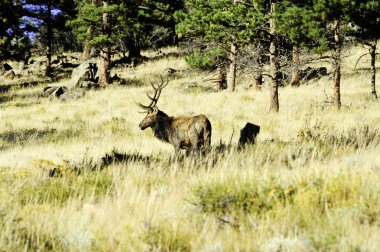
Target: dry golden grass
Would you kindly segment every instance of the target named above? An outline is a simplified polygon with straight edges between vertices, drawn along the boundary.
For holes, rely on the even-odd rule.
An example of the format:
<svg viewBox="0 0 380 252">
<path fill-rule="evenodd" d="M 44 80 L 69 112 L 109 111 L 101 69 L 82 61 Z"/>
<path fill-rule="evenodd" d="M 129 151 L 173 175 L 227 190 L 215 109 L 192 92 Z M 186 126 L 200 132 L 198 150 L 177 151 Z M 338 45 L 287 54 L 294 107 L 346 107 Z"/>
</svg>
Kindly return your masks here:
<svg viewBox="0 0 380 252">
<path fill-rule="evenodd" d="M 337 112 L 325 97 L 331 95 L 331 82 L 327 77 L 298 88 L 285 87 L 280 89 L 280 114 L 268 114 L 269 90 L 256 91 L 239 88 L 237 92 L 210 92 L 211 83 L 202 83 L 210 74 L 190 71 L 183 58 L 172 56 L 144 64 L 134 69 L 117 69 L 116 72 L 131 84 L 126 86 L 111 86 L 103 90 L 89 91 L 83 99 L 70 102 L 51 101 L 40 95 L 41 87 L 18 89 L 0 95 L 0 251 L 40 250 L 69 251 L 364 251 L 376 251 L 380 246 L 380 155 L 380 117 L 379 102 L 371 100 L 368 72 L 354 70 L 353 65 L 362 49 L 354 48 L 344 63 L 344 75 L 342 83 L 342 110 Z M 149 80 L 169 67 L 181 70 L 162 93 L 158 106 L 170 115 L 203 113 L 209 118 L 213 127 L 212 152 L 202 159 L 172 160 L 173 147 L 154 138 L 150 130 L 142 131 L 137 126 L 145 115 L 139 113 L 135 102 L 147 103 L 145 92 L 150 91 Z M 260 125 L 261 129 L 256 145 L 241 150 L 235 149 L 239 136 L 238 131 L 247 121 Z M 201 85 L 197 88 L 186 89 L 183 83 L 196 81 Z M 241 76 L 237 83 L 247 83 L 246 76 Z M 367 67 L 365 60 L 360 62 L 359 68 Z M 233 131 L 232 146 L 228 146 Z"/>
</svg>

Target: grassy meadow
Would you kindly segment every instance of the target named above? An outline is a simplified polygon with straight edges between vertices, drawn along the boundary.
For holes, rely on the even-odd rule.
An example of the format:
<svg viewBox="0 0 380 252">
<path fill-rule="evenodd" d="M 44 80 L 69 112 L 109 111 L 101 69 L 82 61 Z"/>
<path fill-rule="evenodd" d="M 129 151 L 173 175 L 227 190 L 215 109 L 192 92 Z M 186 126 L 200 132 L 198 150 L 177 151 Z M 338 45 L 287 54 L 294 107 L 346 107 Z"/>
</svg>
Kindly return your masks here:
<svg viewBox="0 0 380 252">
<path fill-rule="evenodd" d="M 342 95 L 342 108 L 339 112 L 331 105 L 332 81 L 327 76 L 296 88 L 288 87 L 280 88 L 280 114 L 269 114 L 269 91 L 265 87 L 260 92 L 249 87 L 251 76 L 238 75 L 237 92 L 212 92 L 212 84 L 208 81 L 214 74 L 191 71 L 182 57 L 170 56 L 147 62 L 135 68 L 119 68 L 114 71 L 127 81 L 127 85 L 114 85 L 104 89 L 86 91 L 85 97 L 69 102 L 51 101 L 42 95 L 43 85 L 26 88 L 15 86 L 0 95 L 0 251 L 275 251 L 377 251 L 380 246 L 380 102 L 372 100 L 370 93 L 369 59 L 365 58 L 354 68 L 355 62 L 365 50 L 359 47 L 349 50 L 343 64 Z M 139 112 L 136 102 L 147 103 L 146 92 L 152 91 L 148 81 L 168 68 L 178 70 L 162 93 L 158 107 L 170 115 L 193 114 L 204 114 L 210 119 L 212 126 L 212 150 L 207 156 L 198 159 L 186 158 L 173 160 L 173 147 L 154 138 L 151 130 L 140 131 L 138 124 L 145 116 Z M 256 144 L 242 149 L 237 148 L 240 130 L 247 121 L 262 126 Z M 198 87 L 186 88 L 186 82 L 198 82 Z M 68 85 L 68 79 L 52 85 Z"/>
</svg>

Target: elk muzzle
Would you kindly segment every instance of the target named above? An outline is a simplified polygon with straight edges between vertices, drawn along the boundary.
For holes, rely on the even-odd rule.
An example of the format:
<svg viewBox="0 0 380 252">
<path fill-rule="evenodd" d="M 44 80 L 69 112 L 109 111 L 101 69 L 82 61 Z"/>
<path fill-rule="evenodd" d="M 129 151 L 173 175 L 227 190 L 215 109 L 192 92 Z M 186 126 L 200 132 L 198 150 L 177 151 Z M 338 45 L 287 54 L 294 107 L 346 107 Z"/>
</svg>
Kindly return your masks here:
<svg viewBox="0 0 380 252">
<path fill-rule="evenodd" d="M 145 130 L 148 126 L 147 127 L 146 122 L 145 124 L 143 120 L 139 125 L 139 127 L 141 130 Z"/>
</svg>

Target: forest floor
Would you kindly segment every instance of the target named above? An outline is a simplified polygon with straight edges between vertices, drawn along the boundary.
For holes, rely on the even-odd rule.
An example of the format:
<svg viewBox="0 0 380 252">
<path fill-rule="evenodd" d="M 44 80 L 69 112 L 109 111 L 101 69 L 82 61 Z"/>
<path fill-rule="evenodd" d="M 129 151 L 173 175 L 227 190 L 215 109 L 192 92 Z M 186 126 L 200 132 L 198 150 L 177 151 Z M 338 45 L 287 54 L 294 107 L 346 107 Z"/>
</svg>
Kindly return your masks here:
<svg viewBox="0 0 380 252">
<path fill-rule="evenodd" d="M 252 78 L 246 75 L 238 75 L 237 92 L 213 92 L 209 80 L 213 74 L 190 70 L 183 57 L 170 56 L 147 62 L 135 68 L 118 68 L 115 73 L 128 81 L 126 85 L 112 85 L 105 89 L 86 91 L 86 96 L 76 101 L 62 102 L 42 96 L 43 85 L 24 88 L 16 86 L 0 95 L 0 251 L 40 250 L 69 251 L 367 251 L 377 251 L 380 246 L 380 102 L 372 100 L 370 93 L 369 59 L 363 58 L 355 69 L 355 62 L 365 50 L 360 47 L 348 51 L 343 63 L 342 96 L 342 108 L 339 112 L 331 105 L 332 81 L 328 76 L 294 88 L 287 86 L 280 89 L 280 113 L 269 113 L 269 91 L 265 86 L 261 92 L 248 87 Z M 212 152 L 202 158 L 173 159 L 174 147 L 156 139 L 150 129 L 141 132 L 138 125 L 145 115 L 140 113 L 136 102 L 147 103 L 146 92 L 152 92 L 148 81 L 169 67 L 178 70 L 162 93 L 157 106 L 169 115 L 204 114 L 210 119 L 212 126 Z M 256 144 L 242 149 L 237 148 L 239 131 L 248 122 L 262 126 Z M 184 87 L 191 82 L 199 83 L 194 89 Z M 52 85 L 67 85 L 68 79 Z"/>
</svg>

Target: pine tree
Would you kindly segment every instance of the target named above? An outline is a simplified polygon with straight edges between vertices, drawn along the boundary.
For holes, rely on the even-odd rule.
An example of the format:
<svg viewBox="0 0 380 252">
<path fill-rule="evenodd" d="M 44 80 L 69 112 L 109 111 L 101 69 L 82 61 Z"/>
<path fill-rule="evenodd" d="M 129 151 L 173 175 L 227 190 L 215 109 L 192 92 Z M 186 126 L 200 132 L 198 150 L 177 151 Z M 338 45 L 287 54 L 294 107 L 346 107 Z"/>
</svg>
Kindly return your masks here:
<svg viewBox="0 0 380 252">
<path fill-rule="evenodd" d="M 104 38 L 99 37 L 99 40 L 105 39 L 104 40 L 100 49 L 100 57 L 99 78 L 99 82 L 98 82 L 101 87 L 105 87 L 109 84 L 110 72 L 110 67 L 111 63 L 110 60 L 111 56 L 110 47 L 110 43 L 107 39 L 111 38 L 111 20 L 110 16 L 111 16 L 110 12 L 108 12 L 108 9 L 110 1 L 106 0 L 103 0 L 102 26 L 102 32 L 101 36 L 104 36 Z"/>
<path fill-rule="evenodd" d="M 312 0 L 287 0 L 282 3 L 279 16 L 278 25 L 279 33 L 285 36 L 292 44 L 292 68 L 290 85 L 295 86 L 299 86 L 300 82 L 299 68 L 300 66 L 300 48 L 305 47 L 311 48 L 318 44 L 317 41 L 322 31 L 321 26 L 316 15 L 314 13 L 312 7 L 313 5 Z"/>
<path fill-rule="evenodd" d="M 371 57 L 371 64 L 370 68 L 371 78 L 371 93 L 373 98 L 377 100 L 376 83 L 376 54 L 377 42 L 380 38 L 380 2 L 371 0 L 355 0 L 355 6 L 354 10 L 351 14 L 351 20 L 354 22 L 358 29 L 353 32 L 353 35 L 357 38 L 359 42 L 369 47 L 369 53 Z"/>
<path fill-rule="evenodd" d="M 47 59 L 45 76 L 51 76 L 52 70 L 52 58 L 54 42 L 54 35 L 65 34 L 69 32 L 65 26 L 66 18 L 71 18 L 76 14 L 73 11 L 75 6 L 73 0 L 62 0 L 58 1 L 52 0 L 23 0 L 24 11 L 24 15 L 29 19 L 33 19 L 38 20 L 40 24 L 36 24 L 28 25 L 26 29 L 38 35 L 39 42 L 46 48 L 46 55 Z M 69 45 L 71 41 L 65 45 L 69 47 L 72 45 Z"/>
<path fill-rule="evenodd" d="M 105 0 L 101 2 L 95 2 L 92 0 L 89 1 L 85 0 L 78 3 L 78 15 L 76 19 L 68 21 L 68 25 L 73 28 L 76 35 L 81 42 L 85 43 L 85 49 L 92 47 L 100 52 L 100 58 L 99 77 L 98 84 L 103 87 L 107 86 L 109 84 L 111 65 L 110 58 L 111 60 L 111 50 L 113 46 L 115 46 L 119 38 L 117 33 L 118 25 L 118 17 L 122 14 L 120 5 L 113 1 Z"/>
<path fill-rule="evenodd" d="M 276 22 L 277 0 L 271 0 L 270 5 L 270 18 L 269 22 L 270 44 L 270 51 L 269 49 L 270 55 L 270 111 L 275 112 L 279 112 L 278 84 L 278 80 L 277 76 L 278 70 L 278 55 L 277 32 Z"/>
<path fill-rule="evenodd" d="M 168 27 L 174 27 L 174 19 L 173 12 L 182 5 L 180 3 L 162 0 L 158 1 L 145 0 L 141 1 L 133 0 L 116 0 L 112 1 L 86 0 L 78 1 L 78 15 L 76 19 L 68 22 L 69 26 L 73 27 L 78 39 L 85 44 L 82 59 L 87 59 L 91 47 L 100 52 L 100 57 L 101 61 L 99 71 L 100 71 L 99 82 L 100 86 L 106 86 L 109 81 L 109 76 L 111 65 L 110 58 L 111 54 L 117 51 L 124 51 L 124 47 L 128 48 L 130 58 L 141 57 L 141 50 L 143 45 L 148 43 L 152 36 L 153 31 L 157 26 Z M 155 46 L 151 42 L 149 46 Z"/>
<path fill-rule="evenodd" d="M 0 3 L 0 59 L 7 59 L 22 60 L 27 61 L 30 56 L 30 47 L 31 47 L 29 38 L 24 34 L 24 30 L 20 27 L 21 23 L 21 19 L 25 14 L 25 12 L 20 1 L 2 0 Z"/>
<path fill-rule="evenodd" d="M 187 12 L 181 11 L 176 14 L 179 21 L 177 25 L 177 31 L 181 37 L 185 37 L 192 41 L 202 45 L 212 44 L 212 47 L 221 49 L 229 55 L 229 72 L 227 80 L 227 86 L 232 92 L 235 88 L 236 59 L 239 48 L 240 47 L 249 43 L 251 34 L 254 32 L 251 28 L 255 16 L 251 13 L 251 9 L 238 1 L 226 0 L 216 0 L 204 1 L 190 0 L 186 2 Z"/>
<path fill-rule="evenodd" d="M 341 51 L 345 36 L 344 32 L 346 32 L 348 27 L 347 25 L 349 22 L 350 14 L 353 10 L 353 1 L 349 0 L 336 0 L 332 1 L 318 0 L 314 0 L 313 9 L 320 19 L 322 24 L 324 24 L 325 32 L 324 34 L 321 34 L 320 40 L 320 44 L 324 45 L 324 48 L 322 46 L 321 48 L 326 50 L 332 47 L 333 51 L 333 55 L 334 87 L 334 104 L 337 109 L 341 109 L 341 91 L 340 93 L 341 85 Z"/>
<path fill-rule="evenodd" d="M 94 48 L 89 45 L 89 41 L 85 41 L 84 44 L 83 51 L 81 56 L 81 60 L 84 61 L 88 60 L 89 59 L 91 54 L 91 50 Z M 94 29 L 94 25 L 90 23 L 87 29 L 86 33 L 89 38 L 91 38 L 93 37 Z M 91 0 L 91 5 L 94 7 L 98 6 L 97 5 L 97 0 Z"/>
</svg>

